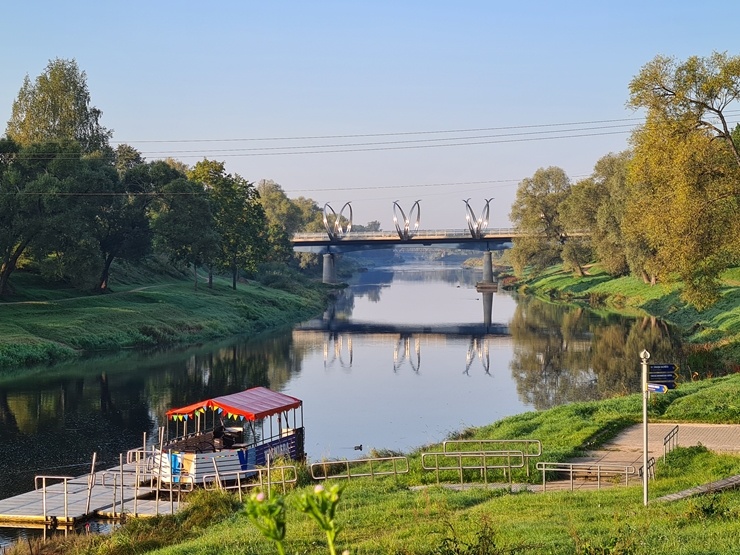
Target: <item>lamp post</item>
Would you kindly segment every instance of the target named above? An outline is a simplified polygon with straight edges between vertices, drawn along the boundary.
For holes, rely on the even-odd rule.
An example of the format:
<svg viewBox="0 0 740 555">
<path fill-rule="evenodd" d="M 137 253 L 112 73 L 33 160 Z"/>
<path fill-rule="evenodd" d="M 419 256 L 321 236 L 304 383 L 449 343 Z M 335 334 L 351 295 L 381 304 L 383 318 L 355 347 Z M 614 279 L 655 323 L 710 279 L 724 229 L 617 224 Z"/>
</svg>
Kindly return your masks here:
<svg viewBox="0 0 740 555">
<path fill-rule="evenodd" d="M 644 506 L 648 506 L 648 418 L 647 414 L 648 400 L 648 389 L 647 385 L 648 377 L 648 364 L 647 362 L 650 357 L 650 353 L 645 349 L 640 353 L 642 372 L 642 376 L 641 383 L 643 399 L 643 500 Z"/>
</svg>

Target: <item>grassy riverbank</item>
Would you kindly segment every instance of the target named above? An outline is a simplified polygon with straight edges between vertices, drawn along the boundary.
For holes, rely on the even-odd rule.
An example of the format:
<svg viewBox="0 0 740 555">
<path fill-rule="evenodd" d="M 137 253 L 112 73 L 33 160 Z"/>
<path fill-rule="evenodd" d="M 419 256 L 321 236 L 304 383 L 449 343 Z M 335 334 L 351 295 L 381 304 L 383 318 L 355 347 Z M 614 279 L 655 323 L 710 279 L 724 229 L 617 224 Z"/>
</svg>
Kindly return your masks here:
<svg viewBox="0 0 740 555">
<path fill-rule="evenodd" d="M 740 473 L 740 457 L 714 454 L 699 446 L 674 451 L 666 463 L 660 462 L 650 489 L 651 504 L 643 507 L 641 486 L 618 487 L 586 492 L 511 493 L 507 489 L 471 488 L 462 492 L 435 486 L 434 472 L 422 471 L 419 452 L 410 454 L 410 473 L 395 478 L 357 479 L 347 484 L 337 511 L 337 520 L 343 528 L 337 542 L 340 552 L 347 548 L 351 554 L 459 555 L 520 553 L 641 555 L 740 554 L 740 491 L 729 491 L 668 503 L 653 502 L 659 496 Z M 152 553 L 160 555 L 255 554 L 277 553 L 274 545 L 264 538 L 235 503 L 234 498 L 214 495 L 198 498 L 195 505 L 179 516 L 131 522 L 109 537 L 84 536 L 44 546 L 32 546 L 36 555 L 55 553 L 113 555 Z M 604 443 L 626 426 L 641 420 L 641 395 L 634 395 L 597 402 L 580 403 L 510 417 L 485 427 L 460 432 L 465 438 L 538 438 L 544 443 L 541 460 L 560 461 Z M 740 374 L 686 384 L 668 394 L 652 397 L 650 413 L 651 420 L 740 423 Z M 287 517 L 286 553 L 328 554 L 324 532 L 294 506 L 299 495 L 314 488 L 306 471 L 302 471 L 300 487 L 286 495 Z M 19 545 L 7 555 L 30 554 L 28 545 Z M 518 483 L 527 480 L 523 470 L 513 476 Z M 535 474 L 528 481 L 538 482 L 542 478 Z"/>
<path fill-rule="evenodd" d="M 680 299 L 681 283 L 649 285 L 633 277 L 612 278 L 596 266 L 589 269 L 589 275 L 577 277 L 559 267 L 553 268 L 534 278 L 521 281 L 519 285 L 523 291 L 561 301 L 585 302 L 597 309 L 613 310 L 630 314 L 646 314 L 657 317 L 674 325 L 681 329 L 687 342 L 689 350 L 701 354 L 717 367 L 716 376 L 723 373 L 740 372 L 740 267 L 729 270 L 722 275 L 723 285 L 719 302 L 704 311 L 697 310 Z"/>
<path fill-rule="evenodd" d="M 191 277 L 155 274 L 137 275 L 116 284 L 114 294 L 80 296 L 79 291 L 51 288 L 32 275 L 19 276 L 19 301 L 0 303 L 0 369 L 54 361 L 77 356 L 84 352 L 117 350 L 127 348 L 200 341 L 239 334 L 254 334 L 316 315 L 324 308 L 331 290 L 319 283 L 308 281 L 297 276 L 273 273 L 263 276 L 263 283 L 240 284 L 235 292 L 226 280 L 216 279 L 212 290 L 202 281 L 195 291 Z"/>
</svg>

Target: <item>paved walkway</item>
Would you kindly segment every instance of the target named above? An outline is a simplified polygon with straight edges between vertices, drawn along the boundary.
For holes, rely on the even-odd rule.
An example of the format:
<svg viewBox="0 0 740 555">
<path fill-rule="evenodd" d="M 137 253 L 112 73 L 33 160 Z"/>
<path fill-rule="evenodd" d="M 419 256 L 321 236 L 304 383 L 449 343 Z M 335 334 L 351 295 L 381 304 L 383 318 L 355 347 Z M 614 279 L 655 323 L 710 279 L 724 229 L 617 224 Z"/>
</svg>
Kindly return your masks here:
<svg viewBox="0 0 740 555">
<path fill-rule="evenodd" d="M 663 457 L 664 449 L 663 443 L 665 438 L 678 424 L 677 446 L 684 447 L 695 446 L 701 444 L 711 451 L 740 455 L 740 425 L 728 425 L 673 423 L 649 423 L 648 428 L 648 446 L 649 456 L 657 458 Z M 643 465 L 643 425 L 639 424 L 626 429 L 613 440 L 604 445 L 600 449 L 588 452 L 582 457 L 568 461 L 575 463 L 591 463 L 633 465 L 637 468 Z"/>
<path fill-rule="evenodd" d="M 740 456 L 740 425 L 726 425 L 674 423 L 650 423 L 648 427 L 648 445 L 649 457 L 655 457 L 657 462 L 664 454 L 664 438 L 678 426 L 678 433 L 671 445 L 685 447 L 695 446 L 700 444 L 715 452 L 732 454 Z M 589 451 L 582 456 L 568 461 L 570 463 L 578 463 L 606 465 L 622 467 L 634 466 L 635 472 L 629 483 L 638 483 L 642 480 L 637 471 L 643 464 L 643 425 L 639 424 L 628 428 L 598 450 Z M 573 484 L 567 479 L 548 481 L 546 487 L 547 491 L 576 489 L 580 491 L 596 489 L 600 486 L 592 476 L 589 480 L 577 479 Z M 740 477 L 731 477 L 716 483 L 703 485 L 686 492 L 679 492 L 668 497 L 677 499 L 690 495 L 740 485 Z M 542 492 L 542 484 L 517 484 L 497 483 L 487 485 L 493 488 L 510 488 L 514 491 L 523 491 Z M 465 489 L 481 486 L 477 484 L 449 484 L 444 486 L 453 489 Z M 614 478 L 601 482 L 601 488 L 625 481 Z"/>
</svg>

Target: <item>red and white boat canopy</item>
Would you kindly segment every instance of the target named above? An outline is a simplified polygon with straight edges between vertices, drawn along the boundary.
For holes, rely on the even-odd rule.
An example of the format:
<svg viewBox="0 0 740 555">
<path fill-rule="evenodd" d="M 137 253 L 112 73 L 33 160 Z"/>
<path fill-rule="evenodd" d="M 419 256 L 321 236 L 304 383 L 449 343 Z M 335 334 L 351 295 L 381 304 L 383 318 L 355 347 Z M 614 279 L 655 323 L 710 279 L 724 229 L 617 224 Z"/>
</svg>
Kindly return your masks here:
<svg viewBox="0 0 740 555">
<path fill-rule="evenodd" d="M 168 410 L 166 414 L 168 418 L 179 419 L 179 420 L 193 418 L 196 412 L 205 413 L 206 409 L 213 410 L 230 418 L 238 418 L 242 417 L 249 420 L 261 420 L 275 414 L 282 413 L 302 406 L 302 401 L 294 397 L 270 390 L 264 387 L 256 387 L 241 392 L 217 397 L 198 402 L 187 406 Z"/>
</svg>

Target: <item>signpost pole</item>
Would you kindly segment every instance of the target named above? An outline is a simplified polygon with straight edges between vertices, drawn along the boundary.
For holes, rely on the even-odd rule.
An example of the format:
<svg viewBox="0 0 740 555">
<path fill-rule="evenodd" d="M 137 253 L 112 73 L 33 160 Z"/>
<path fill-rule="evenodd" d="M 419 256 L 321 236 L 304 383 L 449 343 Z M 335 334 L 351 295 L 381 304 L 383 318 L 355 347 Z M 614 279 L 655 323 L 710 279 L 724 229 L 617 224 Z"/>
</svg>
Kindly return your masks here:
<svg viewBox="0 0 740 555">
<path fill-rule="evenodd" d="M 640 353 L 642 370 L 642 378 L 641 382 L 642 386 L 643 404 L 643 502 L 644 506 L 648 506 L 648 415 L 648 378 L 648 365 L 647 361 L 650 357 L 650 353 L 646 350 L 644 350 Z"/>
</svg>

